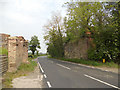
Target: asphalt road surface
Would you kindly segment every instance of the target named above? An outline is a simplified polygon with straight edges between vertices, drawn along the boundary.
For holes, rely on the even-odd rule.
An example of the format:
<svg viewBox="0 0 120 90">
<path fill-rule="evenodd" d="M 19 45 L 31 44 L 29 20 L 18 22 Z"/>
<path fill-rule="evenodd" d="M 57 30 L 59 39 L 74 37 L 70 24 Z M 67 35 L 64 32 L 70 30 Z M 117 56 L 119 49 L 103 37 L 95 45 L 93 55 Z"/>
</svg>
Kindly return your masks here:
<svg viewBox="0 0 120 90">
<path fill-rule="evenodd" d="M 38 62 L 40 69 L 41 73 L 42 72 L 44 78 L 43 82 L 44 80 L 44 88 L 108 88 L 119 89 L 118 84 L 118 74 L 110 72 L 100 70 L 93 67 L 94 68 L 87 67 L 83 65 L 80 65 L 67 62 L 63 61 L 50 58 L 45 57 L 47 56 L 43 56 L 38 58 Z"/>
</svg>

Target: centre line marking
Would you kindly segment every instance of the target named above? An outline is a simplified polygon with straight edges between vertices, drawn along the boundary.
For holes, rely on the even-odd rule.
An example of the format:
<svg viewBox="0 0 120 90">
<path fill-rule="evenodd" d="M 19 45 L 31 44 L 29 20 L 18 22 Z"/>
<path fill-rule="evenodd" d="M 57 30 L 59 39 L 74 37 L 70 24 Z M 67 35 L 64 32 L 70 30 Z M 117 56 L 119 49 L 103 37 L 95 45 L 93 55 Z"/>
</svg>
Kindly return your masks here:
<svg viewBox="0 0 120 90">
<path fill-rule="evenodd" d="M 41 66 L 39 62 L 38 63 L 38 64 L 42 72 L 43 74 L 44 72 L 44 71 Z"/>
<path fill-rule="evenodd" d="M 44 77 L 47 78 L 47 77 L 44 73 Z"/>
<path fill-rule="evenodd" d="M 48 86 L 49 88 L 52 87 L 49 81 L 47 81 Z"/>
<path fill-rule="evenodd" d="M 112 87 L 115 88 L 120 89 L 119 87 L 113 85 L 103 81 L 95 78 L 91 76 L 84 74 L 84 76 L 85 76 L 92 79 L 102 83 Z"/>
<path fill-rule="evenodd" d="M 67 67 L 60 64 L 56 64 L 64 68 L 71 70 L 71 69 Z"/>
</svg>

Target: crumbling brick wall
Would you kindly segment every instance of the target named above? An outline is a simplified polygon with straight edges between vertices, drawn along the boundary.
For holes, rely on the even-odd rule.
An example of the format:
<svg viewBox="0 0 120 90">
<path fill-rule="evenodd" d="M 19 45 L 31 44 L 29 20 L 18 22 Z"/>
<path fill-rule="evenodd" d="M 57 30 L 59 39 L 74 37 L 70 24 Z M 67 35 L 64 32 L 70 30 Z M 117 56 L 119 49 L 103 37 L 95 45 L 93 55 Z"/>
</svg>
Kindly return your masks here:
<svg viewBox="0 0 120 90">
<path fill-rule="evenodd" d="M 83 39 L 79 39 L 79 41 L 75 42 L 69 42 L 65 45 L 64 50 L 65 58 L 68 58 L 73 59 L 71 58 L 82 59 L 80 58 L 84 59 L 87 59 L 88 57 L 88 56 L 87 52 L 90 45 L 91 40 L 90 42 L 91 38 L 81 38 Z"/>
<path fill-rule="evenodd" d="M 8 71 L 12 72 L 10 71 L 16 71 L 19 66 L 21 63 L 22 62 L 27 63 L 28 55 L 28 48 L 27 44 L 28 46 L 28 41 L 27 41 L 21 36 L 17 37 L 9 37 L 8 40 L 8 46 L 9 44 L 8 49 L 8 60 L 9 58 Z"/>
<path fill-rule="evenodd" d="M 6 34 L 0 34 L 0 47 L 2 47 L 8 49 L 8 37 L 10 37 L 10 35 Z"/>
<path fill-rule="evenodd" d="M 28 61 L 28 41 L 24 39 L 25 38 L 21 36 L 11 37 L 9 36 L 11 35 L 4 34 L 0 34 L 0 43 L 1 47 L 3 47 L 7 49 L 8 49 L 8 71 L 11 72 L 16 71 L 19 66 L 22 62 L 25 63 L 29 62 Z"/>
</svg>

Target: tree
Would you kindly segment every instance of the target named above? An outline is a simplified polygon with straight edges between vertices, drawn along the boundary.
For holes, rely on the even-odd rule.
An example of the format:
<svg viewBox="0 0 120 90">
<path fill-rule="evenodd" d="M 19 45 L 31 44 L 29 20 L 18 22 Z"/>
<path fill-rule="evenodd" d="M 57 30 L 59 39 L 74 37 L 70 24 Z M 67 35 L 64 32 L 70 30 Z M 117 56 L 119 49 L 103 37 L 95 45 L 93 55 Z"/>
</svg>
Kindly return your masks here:
<svg viewBox="0 0 120 90">
<path fill-rule="evenodd" d="M 81 38 L 86 36 L 86 32 L 90 31 L 91 32 L 93 31 L 93 27 L 97 28 L 98 30 L 98 27 L 101 27 L 101 29 L 104 24 L 105 26 L 105 21 L 107 21 L 105 17 L 105 14 L 103 10 L 104 10 L 103 8 L 103 4 L 99 2 L 93 2 L 95 3 L 91 2 L 70 2 L 68 3 L 67 4 L 68 10 L 67 17 L 66 17 L 64 22 L 67 36 L 67 40 L 73 40 Z"/>
<path fill-rule="evenodd" d="M 31 41 L 29 43 L 29 48 L 32 52 L 32 56 L 33 54 L 34 56 L 35 50 L 36 52 L 38 47 L 40 50 L 41 46 L 40 48 L 40 43 L 37 36 L 33 35 L 35 36 L 31 37 Z"/>
<path fill-rule="evenodd" d="M 88 54 L 89 59 L 94 60 L 100 60 L 104 58 L 108 61 L 112 61 L 117 62 L 115 61 L 119 60 L 120 54 L 120 2 L 111 2 L 107 3 L 97 2 L 68 2 L 67 5 L 68 11 L 67 16 L 64 20 L 65 30 L 66 28 L 66 33 L 67 37 L 66 38 L 66 42 L 69 42 L 73 40 L 79 40 L 80 38 L 84 38 L 86 37 L 86 33 L 87 31 L 91 32 L 91 37 L 93 38 L 95 46 L 94 48 L 92 47 L 90 47 Z"/>
<path fill-rule="evenodd" d="M 63 39 L 63 31 L 64 31 L 62 23 L 62 16 L 61 18 L 60 13 L 55 13 L 54 15 L 53 13 L 52 19 L 48 22 L 49 23 L 44 26 L 44 27 L 46 30 L 46 35 L 44 37 L 45 41 L 47 41 L 48 49 L 47 47 L 47 52 L 53 57 L 63 57 L 64 55 Z"/>
</svg>

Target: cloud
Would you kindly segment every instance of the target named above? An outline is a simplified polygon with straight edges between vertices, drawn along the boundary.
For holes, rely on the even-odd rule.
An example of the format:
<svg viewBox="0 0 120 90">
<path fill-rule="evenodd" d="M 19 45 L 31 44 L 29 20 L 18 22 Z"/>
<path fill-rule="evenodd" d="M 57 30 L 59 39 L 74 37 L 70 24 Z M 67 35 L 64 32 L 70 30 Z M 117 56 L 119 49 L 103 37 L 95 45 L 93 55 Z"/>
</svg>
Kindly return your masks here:
<svg viewBox="0 0 120 90">
<path fill-rule="evenodd" d="M 62 9 L 62 5 L 67 1 L 70 1 L 68 0 L 0 0 L 0 20 L 1 18 L 0 25 L 1 25 L 0 28 L 1 29 L 3 33 L 7 33 L 13 35 L 11 36 L 17 35 L 21 35 L 25 37 L 26 39 L 30 40 L 31 36 L 36 35 L 37 35 L 40 40 L 41 48 L 40 52 L 46 52 L 46 50 L 47 46 L 46 46 L 43 38 L 44 36 L 44 32 L 43 25 L 45 25 L 49 18 L 50 20 L 53 11 L 56 12 L 60 11 L 63 16 L 65 15 L 65 11 L 63 7 Z"/>
<path fill-rule="evenodd" d="M 33 21 L 32 17 L 29 16 L 22 13 L 16 12 L 7 12 L 6 14 L 6 18 L 7 18 L 16 22 L 20 22 L 18 23 L 22 24 L 20 23 L 25 24 L 29 24 L 33 23 L 34 19 Z"/>
</svg>

